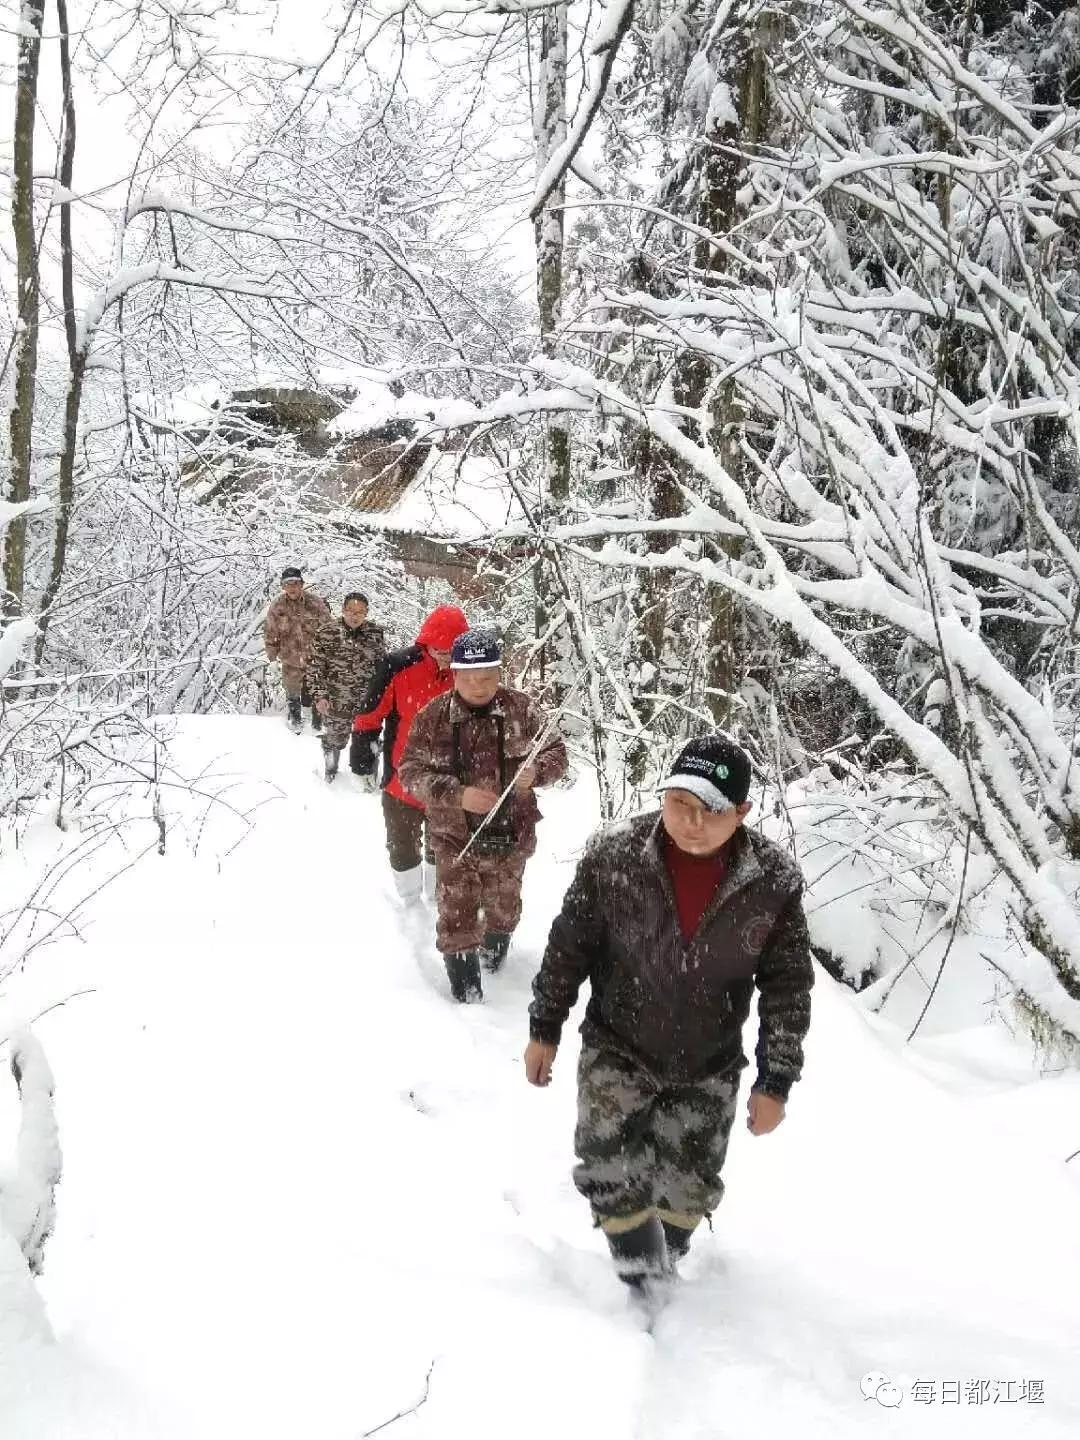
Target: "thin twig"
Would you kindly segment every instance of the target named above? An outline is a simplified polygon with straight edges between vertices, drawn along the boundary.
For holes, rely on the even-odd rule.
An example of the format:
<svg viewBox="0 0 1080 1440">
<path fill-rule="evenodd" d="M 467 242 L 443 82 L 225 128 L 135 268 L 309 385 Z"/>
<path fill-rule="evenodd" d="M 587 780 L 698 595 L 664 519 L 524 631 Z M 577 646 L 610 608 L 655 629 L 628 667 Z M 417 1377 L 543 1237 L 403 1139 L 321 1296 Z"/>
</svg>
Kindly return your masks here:
<svg viewBox="0 0 1080 1440">
<path fill-rule="evenodd" d="M 73 992 L 59 1000 L 46 1007 L 31 1018 L 30 1024 L 33 1025 L 50 1013 L 65 1006 L 72 1000 L 97 993 L 96 987 L 92 987 Z M 10 1043 L 10 1035 L 0 1036 L 0 1050 Z"/>
<path fill-rule="evenodd" d="M 400 1411 L 393 1417 L 381 1423 L 372 1429 L 362 1432 L 359 1440 L 366 1440 L 405 1417 L 416 1413 L 429 1400 L 431 1376 L 437 1362 L 434 1358 L 430 1365 L 425 1378 L 423 1394 L 416 1404 Z"/>
<path fill-rule="evenodd" d="M 912 1040 L 926 1015 L 934 998 L 946 964 L 958 933 L 969 865 L 973 827 L 969 825 L 967 831 L 963 866 L 952 927 L 948 942 L 936 975 L 923 1008 L 907 1037 L 908 1043 Z"/>
</svg>

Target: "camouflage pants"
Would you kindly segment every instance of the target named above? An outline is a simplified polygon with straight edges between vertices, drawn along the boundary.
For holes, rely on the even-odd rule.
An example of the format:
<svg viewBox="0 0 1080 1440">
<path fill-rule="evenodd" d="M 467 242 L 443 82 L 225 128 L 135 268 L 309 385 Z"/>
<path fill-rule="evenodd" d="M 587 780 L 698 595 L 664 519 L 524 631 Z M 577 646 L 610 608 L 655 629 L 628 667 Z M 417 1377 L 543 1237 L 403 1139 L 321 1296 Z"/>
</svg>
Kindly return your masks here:
<svg viewBox="0 0 1080 1440">
<path fill-rule="evenodd" d="M 302 697 L 302 704 L 309 707 L 312 703 L 312 699 L 305 686 L 305 667 L 286 666 L 282 664 L 282 682 L 287 696 L 291 698 Z"/>
<path fill-rule="evenodd" d="M 419 866 L 423 857 L 430 863 L 434 860 L 430 848 L 430 837 L 422 853 L 422 841 L 426 812 L 399 799 L 386 791 L 382 792 L 382 800 L 387 850 L 391 869 L 396 872 L 412 870 Z"/>
<path fill-rule="evenodd" d="M 574 1142 L 579 1161 L 573 1178 L 603 1229 L 620 1230 L 635 1227 L 655 1211 L 662 1219 L 689 1229 L 718 1206 L 724 1189 L 720 1176 L 735 1112 L 741 1067 L 690 1083 L 665 1085 L 629 1059 L 612 1051 L 583 1046 L 578 1069 L 578 1119 Z"/>
<path fill-rule="evenodd" d="M 352 729 L 355 716 L 353 712 L 344 712 L 331 710 L 323 719 L 322 742 L 324 748 L 342 750 L 348 742 Z"/>
<path fill-rule="evenodd" d="M 481 947 L 486 933 L 512 934 L 520 920 L 522 883 L 527 857 L 517 854 L 506 856 L 477 856 L 470 852 L 462 861 L 457 859 L 458 849 L 436 848 L 436 902 L 437 906 L 436 945 L 441 954 L 449 954 Z"/>
</svg>

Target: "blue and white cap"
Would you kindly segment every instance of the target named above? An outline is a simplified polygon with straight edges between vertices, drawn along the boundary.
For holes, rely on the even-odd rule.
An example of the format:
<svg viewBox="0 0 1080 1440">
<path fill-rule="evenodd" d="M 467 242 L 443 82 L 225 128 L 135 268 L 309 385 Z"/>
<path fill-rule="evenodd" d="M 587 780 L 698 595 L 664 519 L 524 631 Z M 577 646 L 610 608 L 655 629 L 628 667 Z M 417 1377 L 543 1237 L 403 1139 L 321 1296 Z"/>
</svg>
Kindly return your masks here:
<svg viewBox="0 0 1080 1440">
<path fill-rule="evenodd" d="M 746 802 L 751 782 L 751 766 L 746 752 L 725 735 L 716 733 L 691 740 L 681 752 L 660 789 L 682 789 L 694 795 L 711 810 L 722 813 Z"/>
<path fill-rule="evenodd" d="M 456 669 L 492 667 L 500 665 L 502 660 L 502 644 L 500 636 L 493 628 L 475 628 L 467 631 L 454 640 L 451 652 L 450 669 Z"/>
</svg>

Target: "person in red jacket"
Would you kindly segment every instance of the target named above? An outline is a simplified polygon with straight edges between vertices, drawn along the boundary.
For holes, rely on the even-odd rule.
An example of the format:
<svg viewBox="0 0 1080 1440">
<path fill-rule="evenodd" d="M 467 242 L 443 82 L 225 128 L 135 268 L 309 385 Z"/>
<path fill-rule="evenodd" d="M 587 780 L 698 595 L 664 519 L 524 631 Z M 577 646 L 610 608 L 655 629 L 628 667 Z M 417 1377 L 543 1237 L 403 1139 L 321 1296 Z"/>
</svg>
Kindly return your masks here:
<svg viewBox="0 0 1080 1440">
<path fill-rule="evenodd" d="M 350 767 L 354 774 L 375 776 L 379 731 L 383 730 L 383 766 L 382 801 L 389 861 L 398 895 L 407 903 L 419 897 L 422 888 L 421 845 L 424 820 L 424 805 L 402 788 L 397 770 L 415 715 L 428 703 L 454 686 L 449 664 L 453 642 L 470 628 L 460 608 L 443 604 L 431 612 L 421 626 L 415 645 L 387 655 L 373 677 L 364 710 L 355 717 L 350 752 Z"/>
</svg>

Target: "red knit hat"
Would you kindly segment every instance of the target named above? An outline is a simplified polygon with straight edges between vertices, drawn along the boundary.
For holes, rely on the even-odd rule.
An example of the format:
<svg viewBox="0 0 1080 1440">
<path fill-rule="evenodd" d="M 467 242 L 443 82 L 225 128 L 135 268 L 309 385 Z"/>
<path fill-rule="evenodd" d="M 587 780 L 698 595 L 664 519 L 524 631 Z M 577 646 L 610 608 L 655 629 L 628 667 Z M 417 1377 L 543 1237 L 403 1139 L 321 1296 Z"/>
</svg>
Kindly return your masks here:
<svg viewBox="0 0 1080 1440">
<path fill-rule="evenodd" d="M 439 650 L 450 650 L 455 639 L 469 629 L 468 621 L 460 608 L 450 605 L 440 605 L 433 610 L 424 621 L 417 636 L 417 643 Z"/>
</svg>

